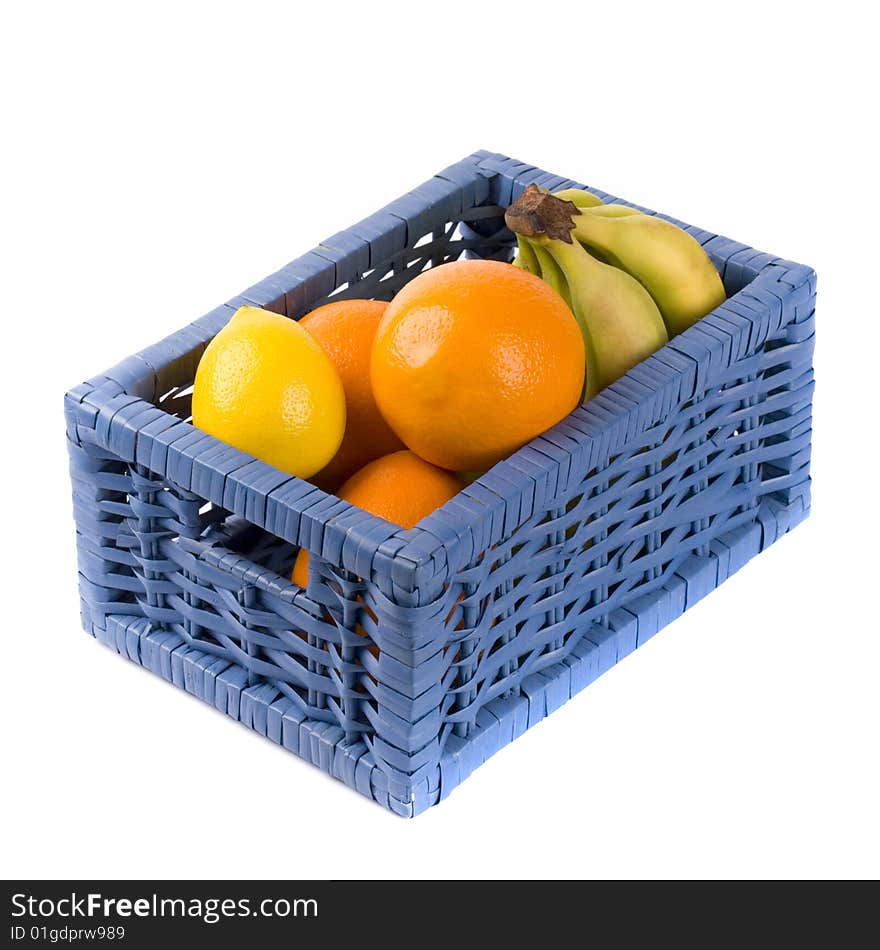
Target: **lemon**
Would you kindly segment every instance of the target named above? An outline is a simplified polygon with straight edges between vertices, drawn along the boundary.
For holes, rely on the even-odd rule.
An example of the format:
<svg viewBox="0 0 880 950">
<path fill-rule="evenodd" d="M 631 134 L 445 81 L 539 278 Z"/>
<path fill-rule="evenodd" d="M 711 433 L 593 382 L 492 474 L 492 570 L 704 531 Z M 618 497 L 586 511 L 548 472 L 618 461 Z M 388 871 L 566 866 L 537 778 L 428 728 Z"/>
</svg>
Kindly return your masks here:
<svg viewBox="0 0 880 950">
<path fill-rule="evenodd" d="M 292 475 L 307 479 L 322 469 L 336 454 L 344 435 L 346 414 L 344 390 L 337 369 L 314 338 L 295 321 L 257 307 L 245 306 L 239 308 L 225 327 L 211 340 L 197 367 L 192 400 L 193 424 L 203 431 Z"/>
</svg>

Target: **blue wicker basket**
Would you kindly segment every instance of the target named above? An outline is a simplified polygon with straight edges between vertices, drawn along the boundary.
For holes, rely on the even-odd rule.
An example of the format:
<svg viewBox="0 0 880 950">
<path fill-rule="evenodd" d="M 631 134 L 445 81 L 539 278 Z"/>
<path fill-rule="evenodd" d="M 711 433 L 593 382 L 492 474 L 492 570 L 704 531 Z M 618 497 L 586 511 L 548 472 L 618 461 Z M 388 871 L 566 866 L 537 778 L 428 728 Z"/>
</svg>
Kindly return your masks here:
<svg viewBox="0 0 880 950">
<path fill-rule="evenodd" d="M 386 298 L 426 267 L 466 255 L 511 260 L 513 242 L 502 211 L 531 181 L 554 190 L 579 184 L 498 154 L 477 152 L 168 338 L 67 393 L 65 404 L 77 533 L 83 626 L 101 642 L 318 766 L 400 815 L 413 816 L 439 801 L 493 753 L 551 712 L 693 604 L 808 514 L 815 281 L 813 270 L 690 226 L 722 274 L 729 300 L 554 428 L 500 463 L 412 530 L 401 529 L 203 434 L 188 422 L 194 371 L 208 341 L 245 302 L 297 318 L 319 304 L 348 296 Z M 305 591 L 288 580 L 298 547 L 310 551 L 310 579 Z"/>
</svg>

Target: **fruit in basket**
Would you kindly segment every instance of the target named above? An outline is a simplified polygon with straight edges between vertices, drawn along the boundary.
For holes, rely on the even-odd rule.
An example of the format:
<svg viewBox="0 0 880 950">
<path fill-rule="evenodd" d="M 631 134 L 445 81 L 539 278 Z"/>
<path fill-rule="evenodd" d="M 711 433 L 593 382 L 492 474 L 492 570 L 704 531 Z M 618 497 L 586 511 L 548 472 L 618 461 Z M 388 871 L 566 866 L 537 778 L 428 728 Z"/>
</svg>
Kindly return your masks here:
<svg viewBox="0 0 880 950">
<path fill-rule="evenodd" d="M 586 375 L 582 399 L 589 399 L 667 342 L 668 338 L 662 317 L 654 301 L 641 284 L 622 270 L 599 261 L 573 238 L 572 219 L 589 211 L 581 212 L 570 202 L 528 188 L 518 201 L 507 210 L 506 222 L 534 252 L 539 263 L 546 257 L 553 261 L 552 287 L 564 281 L 573 312 L 584 339 L 586 359 Z M 546 271 L 542 263 L 542 277 Z"/>
<path fill-rule="evenodd" d="M 586 209 L 575 218 L 573 234 L 578 241 L 635 277 L 650 293 L 659 307 L 670 336 L 681 332 L 725 301 L 725 292 L 719 274 L 699 243 L 685 231 L 662 218 L 638 213 L 633 214 L 619 206 L 616 213 L 609 214 L 610 205 L 596 210 Z"/>
<path fill-rule="evenodd" d="M 590 398 L 619 378 L 666 343 L 668 338 L 662 317 L 654 301 L 640 283 L 623 271 L 595 259 L 576 241 L 568 243 L 543 237 L 535 239 L 536 246 L 545 245 L 547 252 L 552 256 L 569 287 L 573 312 L 585 336 L 586 362 L 585 400 Z"/>
<path fill-rule="evenodd" d="M 193 424 L 209 434 L 288 473 L 307 479 L 322 469 L 335 455 L 344 435 L 346 413 L 343 386 L 336 368 L 315 339 L 295 321 L 256 307 L 246 306 L 239 308 L 228 323 L 208 345 L 197 367 L 192 399 Z"/>
<path fill-rule="evenodd" d="M 375 332 L 388 304 L 383 301 L 353 299 L 329 303 L 314 310 L 299 321 L 319 343 L 334 364 L 340 376 L 345 393 L 347 416 L 345 433 L 339 449 L 329 464 L 310 480 L 331 493 L 351 475 L 371 460 L 403 448 L 403 444 L 384 420 L 376 405 L 370 380 L 370 357 Z"/>
<path fill-rule="evenodd" d="M 368 512 L 408 530 L 455 495 L 465 485 L 456 475 L 432 465 L 406 449 L 372 461 L 348 479 L 338 492 L 339 497 Z M 308 551 L 301 549 L 295 562 L 292 575 L 293 582 L 305 588 L 308 581 Z"/>
<path fill-rule="evenodd" d="M 540 279 L 516 266 L 492 260 L 465 260 L 434 267 L 412 279 L 391 301 L 376 333 L 371 360 L 371 377 L 377 405 L 395 432 L 412 451 L 433 464 L 454 471 L 485 470 L 565 417 L 578 403 L 584 375 L 584 345 L 578 326 L 564 300 Z"/>
</svg>

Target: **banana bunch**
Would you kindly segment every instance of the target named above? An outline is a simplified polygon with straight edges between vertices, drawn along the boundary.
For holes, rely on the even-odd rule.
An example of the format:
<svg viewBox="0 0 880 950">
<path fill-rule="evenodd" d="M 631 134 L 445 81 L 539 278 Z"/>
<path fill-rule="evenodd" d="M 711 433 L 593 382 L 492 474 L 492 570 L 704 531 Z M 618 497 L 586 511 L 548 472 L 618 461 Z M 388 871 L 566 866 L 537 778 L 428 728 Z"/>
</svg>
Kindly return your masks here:
<svg viewBox="0 0 880 950">
<path fill-rule="evenodd" d="M 719 275 L 698 242 L 674 224 L 621 205 L 604 205 L 598 197 L 580 189 L 568 189 L 551 195 L 531 184 L 505 214 L 506 224 L 517 235 L 518 251 L 514 264 L 541 277 L 563 297 L 572 310 L 584 336 L 587 359 L 584 401 L 590 398 L 721 303 L 726 298 Z"/>
</svg>

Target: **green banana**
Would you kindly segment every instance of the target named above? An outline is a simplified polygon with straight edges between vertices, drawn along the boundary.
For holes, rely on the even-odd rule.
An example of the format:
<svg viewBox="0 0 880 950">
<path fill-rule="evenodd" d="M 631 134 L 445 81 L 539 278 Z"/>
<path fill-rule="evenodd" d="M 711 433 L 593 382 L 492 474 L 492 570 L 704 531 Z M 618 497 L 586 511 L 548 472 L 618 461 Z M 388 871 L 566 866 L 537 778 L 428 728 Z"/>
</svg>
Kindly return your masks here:
<svg viewBox="0 0 880 950">
<path fill-rule="evenodd" d="M 624 217 L 642 214 L 643 213 L 634 208 L 618 204 L 603 205 L 595 206 L 581 210 L 588 210 L 590 214 L 606 217 Z"/>
<path fill-rule="evenodd" d="M 535 242 L 530 244 L 540 266 L 539 274 L 545 282 L 561 296 L 569 307 L 573 309 L 573 302 L 571 292 L 565 276 L 551 253 L 550 254 L 541 243 Z"/>
<path fill-rule="evenodd" d="M 586 352 L 585 402 L 665 344 L 669 340 L 660 312 L 651 297 L 638 281 L 619 269 L 596 260 L 576 240 L 569 243 L 542 235 L 529 238 L 536 249 L 542 248 L 554 259 L 566 281 L 570 292 L 572 310 L 584 336 Z"/>
<path fill-rule="evenodd" d="M 553 196 L 571 202 L 577 207 L 581 209 L 597 207 L 604 205 L 599 197 L 586 190 L 573 188 L 552 192 Z"/>
<path fill-rule="evenodd" d="M 572 202 L 581 211 L 588 210 L 593 214 L 610 217 L 618 217 L 643 213 L 634 208 L 619 204 L 604 204 L 600 198 L 591 192 L 581 189 L 564 189 L 552 193 L 554 197 Z"/>
<path fill-rule="evenodd" d="M 619 204 L 605 205 L 585 205 L 579 206 L 580 212 L 609 217 L 620 217 L 642 213 L 634 209 Z M 620 263 L 609 254 L 601 252 L 595 248 L 584 245 L 587 251 L 595 258 L 604 263 L 619 267 Z M 575 190 L 569 190 L 569 192 L 560 192 L 553 196 L 565 195 Z M 580 193 L 595 198 L 591 193 L 587 192 Z"/>
<path fill-rule="evenodd" d="M 618 204 L 610 204 L 581 209 L 582 213 L 586 212 L 592 215 L 615 218 L 641 214 L 637 209 Z M 607 252 L 603 253 L 594 247 L 583 245 L 590 254 L 604 263 L 623 268 L 619 260 Z"/>
<path fill-rule="evenodd" d="M 662 218 L 641 214 L 632 214 L 615 217 L 595 213 L 589 209 L 573 217 L 572 236 L 589 249 L 599 253 L 634 277 L 653 297 L 662 315 L 670 337 L 682 332 L 725 300 L 725 291 L 717 271 L 701 246 L 691 235 Z"/>
<path fill-rule="evenodd" d="M 574 237 L 580 220 L 591 215 L 598 207 L 578 209 L 569 198 L 549 195 L 531 184 L 505 212 L 506 225 L 516 234 L 525 261 L 529 248 L 539 265 L 541 277 L 565 297 L 581 330 L 585 345 L 586 370 L 583 400 L 588 400 L 669 341 L 667 330 L 657 305 L 642 284 L 624 270 L 601 261 Z M 603 219 L 611 222 L 633 220 L 641 214 L 628 217 Z"/>
<path fill-rule="evenodd" d="M 533 250 L 531 246 L 526 239 L 517 234 L 517 253 L 512 263 L 516 266 L 533 274 L 540 277 L 541 273 L 540 266 Z"/>
<path fill-rule="evenodd" d="M 552 257 L 543 248 L 534 245 L 526 238 L 521 235 L 517 235 L 517 254 L 513 262 L 514 265 L 541 278 L 562 297 L 571 308 L 571 298 L 565 278 Z"/>
<path fill-rule="evenodd" d="M 517 254 L 513 261 L 514 265 L 541 278 L 564 299 L 567 305 L 571 308 L 571 296 L 565 278 L 553 258 L 543 248 L 534 246 L 527 238 L 517 234 Z"/>
</svg>

